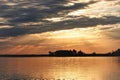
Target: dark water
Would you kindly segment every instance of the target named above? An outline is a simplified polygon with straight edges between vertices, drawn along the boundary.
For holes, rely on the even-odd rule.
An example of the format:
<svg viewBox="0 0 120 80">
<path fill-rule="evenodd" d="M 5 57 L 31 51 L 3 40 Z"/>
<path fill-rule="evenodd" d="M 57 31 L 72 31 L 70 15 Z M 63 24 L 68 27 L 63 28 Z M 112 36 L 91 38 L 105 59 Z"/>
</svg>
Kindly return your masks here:
<svg viewBox="0 0 120 80">
<path fill-rule="evenodd" d="M 120 58 L 118 57 L 69 57 L 64 58 L 60 57 L 61 58 L 51 57 L 49 58 L 47 57 L 39 58 L 0 58 L 0 80 L 120 80 Z"/>
</svg>

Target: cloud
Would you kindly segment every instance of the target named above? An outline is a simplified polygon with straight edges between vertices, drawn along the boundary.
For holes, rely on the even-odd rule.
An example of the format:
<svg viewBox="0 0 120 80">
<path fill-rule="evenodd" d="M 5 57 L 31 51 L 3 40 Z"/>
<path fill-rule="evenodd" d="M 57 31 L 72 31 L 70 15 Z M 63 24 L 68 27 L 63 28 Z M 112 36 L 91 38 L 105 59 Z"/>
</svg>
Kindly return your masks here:
<svg viewBox="0 0 120 80">
<path fill-rule="evenodd" d="M 54 16 L 61 16 L 67 12 L 72 10 L 77 9 L 83 8 L 91 4 L 96 3 L 93 1 L 91 1 L 87 3 L 77 3 L 72 6 L 65 6 L 61 4 L 65 3 L 64 4 L 68 2 L 67 0 L 49 0 L 51 1 L 46 2 L 48 1 L 43 1 L 44 3 L 39 2 L 41 1 L 33 1 L 33 4 L 32 1 L 26 1 L 26 3 L 21 3 L 21 5 L 19 1 L 18 4 L 13 6 L 9 6 L 5 4 L 6 5 L 2 5 L 0 6 L 1 12 L 2 13 L 0 13 L 2 17 L 7 18 L 9 18 L 9 22 L 12 24 L 16 23 L 17 25 L 17 23 L 28 22 L 33 22 L 40 21 L 44 18 Z M 63 14 L 62 15 L 58 15 L 59 12 Z M 44 7 L 48 7 L 49 8 L 43 8 L 43 5 Z M 41 5 L 42 7 L 43 9 L 41 9 Z"/>
<path fill-rule="evenodd" d="M 102 25 L 115 24 L 120 22 L 120 17 L 114 16 L 104 16 L 97 18 L 92 18 L 86 15 L 77 17 L 77 18 L 73 16 L 68 16 L 67 14 L 70 12 L 80 9 L 84 9 L 89 8 L 89 5 L 97 4 L 100 1 L 92 1 L 92 0 L 87 2 L 83 1 L 65 0 L 52 0 L 46 1 L 38 0 L 34 0 L 28 1 L 30 0 L 22 1 L 11 1 L 7 0 L 5 1 L 1 1 L 0 9 L 1 11 L 0 15 L 1 19 L 4 19 L 4 23 L 3 21 L 0 25 L 3 28 L 0 28 L 0 36 L 2 37 L 19 36 L 29 34 L 41 33 L 51 31 L 62 30 L 67 29 L 80 28 L 93 27 L 97 25 Z M 54 17 L 62 17 L 63 19 L 66 18 L 65 20 L 60 20 L 57 22 L 52 22 L 46 19 L 47 18 L 53 18 L 54 20 Z M 72 3 L 72 5 L 66 6 L 65 5 L 69 3 Z M 3 27 L 7 25 L 7 26 L 12 26 L 8 28 Z M 31 23 L 35 23 L 35 25 L 29 24 Z M 28 25 L 25 25 L 26 24 Z"/>
<path fill-rule="evenodd" d="M 120 31 L 120 27 L 116 27 L 112 29 L 107 31 L 104 31 L 104 34 L 108 36 L 110 38 L 116 40 L 120 40 L 120 35 L 119 37 Z M 120 24 L 119 23 L 119 25 L 120 25 Z"/>
<path fill-rule="evenodd" d="M 47 1 L 35 0 L 28 1 L 30 0 L 22 1 L 13 1 L 15 0 L 11 1 L 7 0 L 5 1 L 1 1 L 0 6 L 1 13 L 0 14 L 0 18 L 6 20 L 0 24 L 0 27 L 3 23 L 3 27 L 5 25 L 7 25 L 15 27 L 23 27 L 25 26 L 21 24 L 27 23 L 31 23 L 30 22 L 34 23 L 38 23 L 40 22 L 46 24 L 50 21 L 44 20 L 45 18 L 49 18 L 57 16 L 63 16 L 69 12 L 73 10 L 80 9 L 84 8 L 91 4 L 94 4 L 95 2 L 96 1 L 92 1 L 84 3 L 74 3 L 74 5 L 70 6 L 64 6 L 64 4 L 66 4 L 70 2 L 69 0 L 51 0 Z M 21 33 L 23 32 L 22 29 L 20 28 L 12 28 L 13 34 L 17 29 L 21 31 L 22 31 Z M 42 25 L 38 25 L 36 26 L 40 26 Z M 26 31 L 25 29 L 24 31 Z M 11 32 L 11 29 L 10 30 Z M 9 34 L 9 31 L 8 32 Z"/>
<path fill-rule="evenodd" d="M 36 36 L 34 34 L 41 34 L 46 32 L 50 32 L 50 33 L 55 31 L 72 29 L 77 28 L 82 28 L 87 29 L 88 27 L 91 28 L 97 28 L 97 24 L 98 25 L 104 26 L 98 29 L 95 29 L 104 33 L 104 35 L 108 36 L 113 39 L 117 39 L 116 40 L 120 39 L 119 34 L 120 29 L 115 27 L 116 24 L 120 25 L 120 18 L 119 13 L 120 15 L 120 9 L 119 0 L 43 0 L 18 0 L 3 0 L 1 1 L 0 2 L 0 48 L 1 50 L 5 48 L 5 50 L 7 49 L 11 49 L 17 46 L 18 46 L 19 49 L 19 45 L 21 46 L 20 49 L 25 45 L 37 47 L 35 46 L 46 46 L 45 48 L 47 49 L 49 44 L 45 45 L 47 43 L 49 43 L 50 40 L 47 37 L 52 35 L 44 36 L 38 36 L 41 38 L 37 39 L 39 37 L 33 37 Z M 28 35 L 32 35 L 33 34 L 34 36 L 30 36 Z M 53 44 L 55 48 L 56 46 L 54 45 L 54 41 Z M 49 41 L 48 42 L 44 42 L 47 41 Z"/>
<path fill-rule="evenodd" d="M 101 18 L 91 18 L 83 16 L 83 17 L 80 18 L 75 20 L 69 20 L 53 23 L 49 23 L 45 25 L 41 26 L 38 26 L 34 27 L 36 26 L 22 27 L 18 27 L 8 28 L 0 29 L 0 36 L 2 37 L 17 36 L 29 34 L 41 33 L 50 31 L 54 31 L 67 29 L 80 28 L 93 27 L 99 25 L 107 25 L 120 23 L 120 17 L 112 16 L 105 16 Z"/>
<path fill-rule="evenodd" d="M 46 39 L 43 38 L 42 37 L 43 36 L 39 35 L 39 37 L 41 37 L 41 38 L 40 38 L 37 37 L 37 36 L 33 35 L 22 35 L 24 36 L 14 37 L 5 37 L 7 38 L 3 37 L 0 37 L 0 50 L 5 50 L 10 49 L 9 50 L 17 46 L 22 46 L 26 45 L 35 46 L 47 46 L 45 45 Z M 44 41 L 44 45 L 43 43 Z M 39 44 L 38 45 L 38 43 L 39 43 Z M 6 52 L 7 51 L 5 51 L 5 52 Z"/>
<path fill-rule="evenodd" d="M 55 23 L 52 23 L 53 27 L 55 27 L 56 30 L 57 28 L 60 29 L 58 28 L 63 29 L 75 28 L 79 28 L 83 27 L 83 28 L 87 27 L 91 27 L 92 26 L 93 27 L 97 25 L 104 25 L 115 24 L 120 22 L 120 17 L 112 16 L 104 16 L 100 18 L 91 18 L 83 16 L 83 17 L 76 19 L 72 20 L 68 20 Z"/>
</svg>

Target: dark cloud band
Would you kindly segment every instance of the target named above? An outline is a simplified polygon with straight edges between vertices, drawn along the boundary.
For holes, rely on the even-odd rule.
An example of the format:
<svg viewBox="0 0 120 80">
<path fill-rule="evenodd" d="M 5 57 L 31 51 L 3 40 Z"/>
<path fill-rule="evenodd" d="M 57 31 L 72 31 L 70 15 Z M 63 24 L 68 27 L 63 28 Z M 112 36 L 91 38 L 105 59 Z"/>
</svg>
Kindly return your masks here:
<svg viewBox="0 0 120 80">
<path fill-rule="evenodd" d="M 120 17 L 110 16 L 105 16 L 101 18 L 95 18 L 83 17 L 76 20 L 70 20 L 53 23 L 51 23 L 41 26 L 37 26 L 21 27 L 17 27 L 9 28 L 5 29 L 7 28 L 0 29 L 0 36 L 2 37 L 17 36 L 29 34 L 41 33 L 50 31 L 54 31 L 67 29 L 80 28 L 93 27 L 97 25 L 104 25 L 115 24 L 120 23 Z"/>
<path fill-rule="evenodd" d="M 23 35 L 30 34 L 41 33 L 50 31 L 54 31 L 67 29 L 80 28 L 92 27 L 98 25 L 104 25 L 115 24 L 120 23 L 120 17 L 112 16 L 104 16 L 100 18 L 93 18 L 82 16 L 76 19 L 72 18 L 70 20 L 66 20 L 58 22 L 50 22 L 44 19 L 47 18 L 56 17 L 60 17 L 60 16 L 64 17 L 64 15 L 71 11 L 73 11 L 79 9 L 84 9 L 88 6 L 92 4 L 97 3 L 97 1 L 92 1 L 81 3 L 74 3 L 74 5 L 68 6 L 64 6 L 64 4 L 66 4 L 70 2 L 69 0 L 44 0 L 46 1 L 40 0 L 30 0 L 22 1 L 18 2 L 18 1 L 11 0 L 11 4 L 12 3 L 16 4 L 14 5 L 8 5 L 10 2 L 9 0 L 7 0 L 7 4 L 3 1 L 0 1 L 0 17 L 7 19 L 5 20 L 7 21 L 1 24 L 0 25 L 1 26 L 8 25 L 13 27 L 9 28 L 1 28 L 0 31 L 0 37 L 20 36 Z M 40 22 L 44 24 L 29 25 L 30 22 L 37 23 L 38 23 Z M 28 26 L 23 25 L 24 23 L 28 24 Z M 48 7 L 46 8 L 42 8 L 41 6 Z"/>
</svg>

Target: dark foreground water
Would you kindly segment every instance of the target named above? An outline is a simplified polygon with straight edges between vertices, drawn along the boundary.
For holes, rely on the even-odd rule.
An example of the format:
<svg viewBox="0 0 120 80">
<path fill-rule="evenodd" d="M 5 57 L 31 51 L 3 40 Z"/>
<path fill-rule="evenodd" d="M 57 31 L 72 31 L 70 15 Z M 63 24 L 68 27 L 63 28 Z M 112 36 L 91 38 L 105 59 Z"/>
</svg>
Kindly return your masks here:
<svg viewBox="0 0 120 80">
<path fill-rule="evenodd" d="M 0 80 L 120 80 L 120 58 L 118 57 L 64 57 L 66 58 L 58 57 L 41 57 L 39 58 L 0 58 Z"/>
</svg>

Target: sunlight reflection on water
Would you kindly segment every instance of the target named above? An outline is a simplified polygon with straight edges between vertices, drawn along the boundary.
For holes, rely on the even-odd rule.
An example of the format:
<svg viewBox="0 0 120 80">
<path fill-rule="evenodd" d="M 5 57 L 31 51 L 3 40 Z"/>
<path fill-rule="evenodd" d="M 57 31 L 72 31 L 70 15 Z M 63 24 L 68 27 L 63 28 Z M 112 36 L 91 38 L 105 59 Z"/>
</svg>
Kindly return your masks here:
<svg viewBox="0 0 120 80">
<path fill-rule="evenodd" d="M 120 80 L 120 73 L 119 69 L 120 63 L 120 58 L 118 57 L 69 57 L 64 58 L 60 57 L 60 58 L 53 57 L 47 58 L 49 57 L 42 57 L 40 58 L 0 58 L 0 79 L 5 80 L 16 80 L 14 79 L 23 80 L 21 79 L 30 80 L 36 80 L 34 79 L 41 80 Z"/>
</svg>

